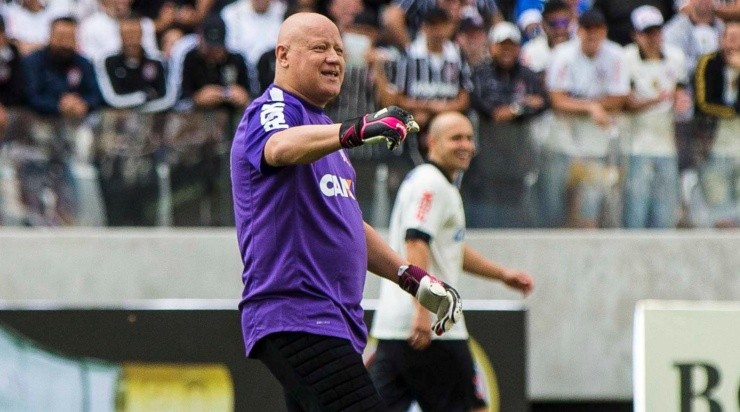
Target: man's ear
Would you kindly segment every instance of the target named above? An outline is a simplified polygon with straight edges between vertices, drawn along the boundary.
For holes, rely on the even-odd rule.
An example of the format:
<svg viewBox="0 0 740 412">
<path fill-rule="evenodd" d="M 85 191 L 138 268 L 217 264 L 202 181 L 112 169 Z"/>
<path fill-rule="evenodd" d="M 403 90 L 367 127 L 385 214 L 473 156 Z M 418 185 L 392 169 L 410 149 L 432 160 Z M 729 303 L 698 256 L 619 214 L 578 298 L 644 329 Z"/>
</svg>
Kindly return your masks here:
<svg viewBox="0 0 740 412">
<path fill-rule="evenodd" d="M 289 64 L 288 65 L 287 54 L 289 49 L 287 45 L 278 44 L 276 48 L 276 64 L 283 68 L 288 68 Z"/>
</svg>

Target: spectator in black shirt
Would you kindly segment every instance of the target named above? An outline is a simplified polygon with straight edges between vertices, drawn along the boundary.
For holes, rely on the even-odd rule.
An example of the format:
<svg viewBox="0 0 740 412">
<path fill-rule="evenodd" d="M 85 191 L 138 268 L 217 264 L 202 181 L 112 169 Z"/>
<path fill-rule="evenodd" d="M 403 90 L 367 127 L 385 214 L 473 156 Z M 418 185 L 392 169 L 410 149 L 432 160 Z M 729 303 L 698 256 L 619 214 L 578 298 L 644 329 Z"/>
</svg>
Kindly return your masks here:
<svg viewBox="0 0 740 412">
<path fill-rule="evenodd" d="M 540 77 L 519 62 L 521 37 L 518 27 L 508 22 L 499 22 L 489 33 L 491 59 L 477 66 L 472 73 L 473 90 L 471 94 L 471 103 L 480 116 L 478 143 L 478 153 L 464 177 L 461 190 L 466 206 L 466 217 L 469 227 L 521 228 L 535 226 L 535 212 L 531 198 L 536 169 L 534 143 L 529 120 L 547 109 L 548 100 Z"/>
<path fill-rule="evenodd" d="M 207 18 L 199 29 L 199 44 L 185 56 L 183 65 L 182 92 L 182 99 L 191 101 L 195 107 L 208 109 L 221 107 L 226 108 L 242 109 L 251 101 L 248 91 L 249 81 L 246 63 L 242 55 L 228 52 L 225 46 L 225 24 L 221 18 L 215 15 Z"/>
<path fill-rule="evenodd" d="M 170 99 L 167 90 L 167 85 L 164 65 L 161 60 L 147 56 L 142 46 L 142 31 L 139 17 L 129 17 L 120 22 L 120 33 L 122 44 L 121 52 L 107 57 L 100 61 L 96 62 L 96 73 L 103 98 L 108 105 L 117 108 L 136 108 L 144 112 L 151 112 L 164 110 L 169 107 Z"/>
<path fill-rule="evenodd" d="M 5 33 L 5 24 L 1 15 L 0 18 L 0 139 L 2 139 L 2 132 L 7 125 L 8 119 L 5 107 L 21 105 L 23 101 L 23 83 L 21 65 L 21 57 L 18 48 L 10 42 Z"/>
</svg>

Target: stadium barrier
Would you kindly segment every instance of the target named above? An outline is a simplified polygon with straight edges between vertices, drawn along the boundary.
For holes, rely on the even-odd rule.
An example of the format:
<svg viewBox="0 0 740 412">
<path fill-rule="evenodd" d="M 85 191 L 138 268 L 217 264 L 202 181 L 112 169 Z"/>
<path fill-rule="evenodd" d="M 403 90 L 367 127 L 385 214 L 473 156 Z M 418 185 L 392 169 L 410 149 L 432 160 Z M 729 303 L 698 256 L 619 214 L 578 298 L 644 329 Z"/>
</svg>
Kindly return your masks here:
<svg viewBox="0 0 740 412">
<path fill-rule="evenodd" d="M 535 279 L 535 290 L 524 302 L 527 307 L 527 375 L 528 397 L 532 402 L 610 400 L 629 403 L 632 398 L 632 325 L 635 303 L 644 299 L 700 300 L 737 300 L 740 293 L 738 278 L 740 230 L 716 231 L 695 230 L 675 231 L 602 230 L 598 231 L 542 230 L 511 231 L 471 230 L 466 233 L 466 242 L 486 256 L 506 265 L 527 270 Z M 102 307 L 124 300 L 155 299 L 237 299 L 242 289 L 240 274 L 242 269 L 233 229 L 79 229 L 27 230 L 0 228 L 0 299 L 17 301 L 52 300 L 71 305 Z M 485 299 L 517 300 L 522 297 L 498 283 L 472 276 L 463 276 L 458 287 L 464 300 Z M 379 279 L 368 275 L 365 291 L 365 299 L 378 298 Z"/>
<path fill-rule="evenodd" d="M 276 412 L 285 411 L 282 391 L 276 380 L 258 361 L 245 359 L 236 300 L 145 300 L 114 305 L 86 306 L 69 305 L 59 302 L 0 302 L 0 388 L 0 410 L 52 410 L 59 411 L 134 412 L 155 410 Z M 529 409 L 526 394 L 526 312 L 519 302 L 468 302 L 466 321 L 471 334 L 474 359 L 480 374 L 479 389 L 489 401 L 489 412 L 521 412 Z M 367 320 L 371 319 L 375 301 L 364 302 Z"/>
</svg>

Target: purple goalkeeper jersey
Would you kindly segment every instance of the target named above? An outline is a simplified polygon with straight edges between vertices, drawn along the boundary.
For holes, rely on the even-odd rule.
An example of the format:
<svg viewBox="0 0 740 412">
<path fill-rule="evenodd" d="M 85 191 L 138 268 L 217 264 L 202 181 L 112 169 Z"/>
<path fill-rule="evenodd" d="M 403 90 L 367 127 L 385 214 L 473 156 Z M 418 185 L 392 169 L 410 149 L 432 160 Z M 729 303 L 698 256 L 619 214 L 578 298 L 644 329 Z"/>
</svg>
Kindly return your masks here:
<svg viewBox="0 0 740 412">
<path fill-rule="evenodd" d="M 272 134 L 293 126 L 329 124 L 333 123 L 322 110 L 273 85 L 248 107 L 236 131 L 231 152 L 231 177 L 237 235 L 244 268 L 242 276 L 244 287 L 240 304 L 243 336 L 248 357 L 256 341 L 269 334 L 282 331 L 297 331 L 349 339 L 360 354 L 364 348 L 367 334 L 361 305 L 367 264 L 367 248 L 362 216 L 354 191 L 355 172 L 344 149 L 330 154 L 310 164 L 273 168 L 263 161 L 263 152 L 266 142 Z"/>
</svg>

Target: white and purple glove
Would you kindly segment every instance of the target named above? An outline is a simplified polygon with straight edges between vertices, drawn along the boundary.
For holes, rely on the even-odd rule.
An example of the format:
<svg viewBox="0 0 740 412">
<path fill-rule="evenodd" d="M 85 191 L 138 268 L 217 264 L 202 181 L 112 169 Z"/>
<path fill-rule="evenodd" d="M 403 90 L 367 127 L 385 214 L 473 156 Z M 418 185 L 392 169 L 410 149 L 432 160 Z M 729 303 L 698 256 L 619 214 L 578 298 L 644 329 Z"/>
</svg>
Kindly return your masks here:
<svg viewBox="0 0 740 412">
<path fill-rule="evenodd" d="M 460 295 L 456 290 L 443 282 L 437 279 L 419 267 L 412 265 L 403 265 L 398 269 L 399 281 L 399 286 L 413 296 L 417 298 L 421 305 L 437 315 L 437 321 L 432 325 L 432 329 L 438 336 L 448 331 L 462 318 L 462 307 Z"/>
<path fill-rule="evenodd" d="M 370 113 L 360 117 L 347 120 L 341 124 L 339 135 L 340 143 L 342 147 L 347 148 L 357 147 L 366 143 L 376 143 L 384 140 L 387 142 L 388 148 L 392 150 L 404 141 L 408 133 L 414 133 L 419 131 L 419 126 L 413 119 L 412 115 L 406 111 L 396 106 L 390 106 L 374 113 Z"/>
</svg>

